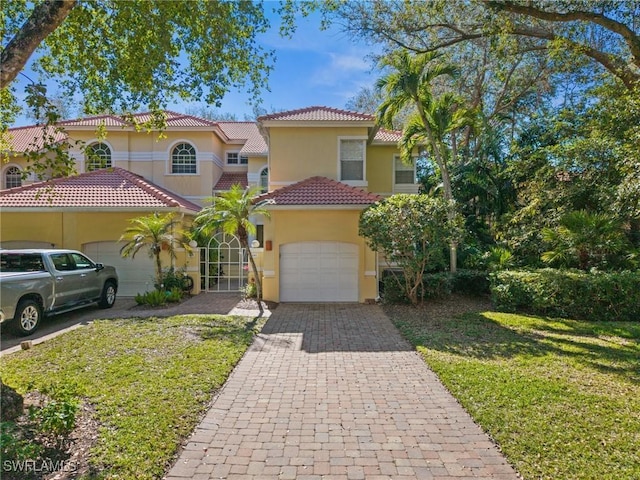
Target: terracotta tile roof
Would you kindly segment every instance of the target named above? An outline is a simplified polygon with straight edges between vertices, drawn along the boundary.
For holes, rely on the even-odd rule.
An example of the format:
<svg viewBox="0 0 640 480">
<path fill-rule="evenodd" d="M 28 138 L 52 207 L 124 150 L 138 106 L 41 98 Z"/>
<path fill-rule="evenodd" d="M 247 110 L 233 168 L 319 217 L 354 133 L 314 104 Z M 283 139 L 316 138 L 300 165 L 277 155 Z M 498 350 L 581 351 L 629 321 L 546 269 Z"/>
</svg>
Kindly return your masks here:
<svg viewBox="0 0 640 480">
<path fill-rule="evenodd" d="M 380 128 L 377 132 L 374 138 L 374 142 L 381 142 L 388 143 L 386 142 L 398 143 L 402 137 L 402 131 L 392 131 Z"/>
<path fill-rule="evenodd" d="M 218 125 L 223 132 L 231 141 L 236 140 L 245 140 L 244 145 L 240 153 L 247 156 L 266 156 L 268 153 L 268 145 L 258 129 L 258 125 L 254 122 L 218 122 Z"/>
<path fill-rule="evenodd" d="M 267 121 L 271 120 L 284 121 L 376 121 L 373 115 L 321 106 L 313 106 L 306 108 L 276 113 L 259 117 L 257 121 Z"/>
<path fill-rule="evenodd" d="M 44 126 L 39 125 L 29 126 L 13 128 L 9 129 L 5 138 L 10 146 L 9 150 L 12 152 L 38 151 L 42 149 L 45 136 L 51 136 L 53 137 L 54 142 L 61 142 L 67 139 L 66 133 L 58 131 L 55 127 L 50 126 L 46 128 L 46 135 L 45 135 Z"/>
<path fill-rule="evenodd" d="M 58 124 L 67 127 L 97 127 L 104 124 L 107 127 L 125 127 L 133 125 L 126 116 L 110 115 L 101 115 L 99 116 L 89 117 L 72 120 L 63 121 Z M 190 115 L 182 114 L 171 111 L 163 111 L 166 116 L 167 127 L 214 127 L 217 123 L 212 121 Z M 151 120 L 152 116 L 151 112 L 135 113 L 131 116 L 138 122 L 143 123 Z"/>
<path fill-rule="evenodd" d="M 201 207 L 159 186 L 147 181 L 142 177 L 120 168 L 108 168 L 73 176 L 55 179 L 0 191 L 0 207 L 5 208 L 45 207 L 74 208 L 126 209 L 130 208 L 151 209 L 178 208 L 198 212 Z"/>
<path fill-rule="evenodd" d="M 368 205 L 382 199 L 382 197 L 331 179 L 325 177 L 315 176 L 302 181 L 276 190 L 257 197 L 257 201 L 270 200 L 276 205 Z"/>
<path fill-rule="evenodd" d="M 217 191 L 226 191 L 231 189 L 232 185 L 236 184 L 240 184 L 244 188 L 248 187 L 247 174 L 245 173 L 238 173 L 224 172 L 212 190 Z"/>
</svg>

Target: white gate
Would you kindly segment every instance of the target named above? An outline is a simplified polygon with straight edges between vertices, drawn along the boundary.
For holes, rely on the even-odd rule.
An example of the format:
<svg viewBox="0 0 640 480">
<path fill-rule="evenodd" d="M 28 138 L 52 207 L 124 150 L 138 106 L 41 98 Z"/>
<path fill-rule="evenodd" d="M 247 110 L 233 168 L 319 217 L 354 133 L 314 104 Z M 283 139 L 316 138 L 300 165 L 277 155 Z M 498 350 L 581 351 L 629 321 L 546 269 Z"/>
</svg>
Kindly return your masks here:
<svg viewBox="0 0 640 480">
<path fill-rule="evenodd" d="M 244 288 L 246 276 L 246 252 L 241 246 L 239 239 L 235 236 L 220 232 L 212 237 L 207 247 L 201 248 L 200 262 L 201 284 L 201 290 L 212 292 L 224 292 L 239 291 Z"/>
</svg>

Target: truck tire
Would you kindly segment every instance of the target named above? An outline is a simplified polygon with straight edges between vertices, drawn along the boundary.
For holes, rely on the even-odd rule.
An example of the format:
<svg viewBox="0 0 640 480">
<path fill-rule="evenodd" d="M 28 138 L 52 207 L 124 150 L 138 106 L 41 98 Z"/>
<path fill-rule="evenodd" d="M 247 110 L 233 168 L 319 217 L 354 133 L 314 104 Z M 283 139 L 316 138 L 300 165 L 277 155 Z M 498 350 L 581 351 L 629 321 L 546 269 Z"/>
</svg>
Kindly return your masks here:
<svg viewBox="0 0 640 480">
<path fill-rule="evenodd" d="M 103 289 L 98 305 L 101 308 L 105 309 L 113 307 L 116 299 L 116 294 L 117 290 L 116 285 L 113 281 L 107 281 L 104 285 Z"/>
<path fill-rule="evenodd" d="M 43 314 L 41 305 L 37 301 L 30 299 L 25 299 L 20 301 L 16 309 L 14 318 L 10 325 L 13 332 L 21 336 L 27 336 L 32 334 L 40 324 Z"/>
</svg>

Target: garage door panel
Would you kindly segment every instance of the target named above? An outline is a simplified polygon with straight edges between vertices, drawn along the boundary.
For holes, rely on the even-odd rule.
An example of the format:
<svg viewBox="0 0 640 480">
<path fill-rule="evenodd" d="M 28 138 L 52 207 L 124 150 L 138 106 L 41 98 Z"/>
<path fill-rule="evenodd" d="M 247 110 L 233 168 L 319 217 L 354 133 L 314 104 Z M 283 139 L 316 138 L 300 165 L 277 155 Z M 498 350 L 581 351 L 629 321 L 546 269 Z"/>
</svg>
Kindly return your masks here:
<svg viewBox="0 0 640 480">
<path fill-rule="evenodd" d="M 280 301 L 333 302 L 350 302 L 358 300 L 358 247 L 353 244 L 334 242 L 303 242 L 283 245 L 280 250 Z"/>
<path fill-rule="evenodd" d="M 118 295 L 122 296 L 134 296 L 139 293 L 143 293 L 154 289 L 154 266 L 153 259 L 149 258 L 146 252 L 141 251 L 133 258 L 122 258 L 120 254 L 120 249 L 121 245 L 116 242 L 94 242 L 83 245 L 83 252 L 95 261 L 116 267 L 119 279 Z"/>
</svg>

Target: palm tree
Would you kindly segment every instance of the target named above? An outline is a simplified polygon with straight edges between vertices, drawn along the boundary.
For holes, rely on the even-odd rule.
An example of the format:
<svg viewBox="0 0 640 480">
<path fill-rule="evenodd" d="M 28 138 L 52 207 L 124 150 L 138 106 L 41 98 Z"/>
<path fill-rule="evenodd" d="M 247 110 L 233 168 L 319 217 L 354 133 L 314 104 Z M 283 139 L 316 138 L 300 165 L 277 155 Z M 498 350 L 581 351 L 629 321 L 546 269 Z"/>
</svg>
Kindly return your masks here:
<svg viewBox="0 0 640 480">
<path fill-rule="evenodd" d="M 552 249 L 543 253 L 541 259 L 546 263 L 554 264 L 562 266 L 571 266 L 576 265 L 580 269 L 585 271 L 592 267 L 600 265 L 607 267 L 610 259 L 617 257 L 621 253 L 629 250 L 630 245 L 624 234 L 621 222 L 607 214 L 593 213 L 582 210 L 569 212 L 562 217 L 557 227 L 543 229 L 542 234 L 544 241 L 551 245 Z"/>
<path fill-rule="evenodd" d="M 210 199 L 211 205 L 202 209 L 196 218 L 195 223 L 203 230 L 221 229 L 225 233 L 237 236 L 241 245 L 248 253 L 248 257 L 256 283 L 257 299 L 260 318 L 264 312 L 262 305 L 262 286 L 255 261 L 249 247 L 249 235 L 255 235 L 256 227 L 250 220 L 250 216 L 259 215 L 269 218 L 270 214 L 261 203 L 255 203 L 255 199 L 261 192 L 260 187 L 254 186 L 244 190 L 239 184 L 234 184 L 230 190 Z"/>
<path fill-rule="evenodd" d="M 381 67 L 390 67 L 392 72 L 376 81 L 377 88 L 385 93 L 385 99 L 378 109 L 378 122 L 387 128 L 393 128 L 393 121 L 407 108 L 414 108 L 416 113 L 410 117 L 403 130 L 403 135 L 399 145 L 403 161 L 410 161 L 415 147 L 426 143 L 432 158 L 437 164 L 442 181 L 444 198 L 450 205 L 450 221 L 455 215 L 455 207 L 451 184 L 449 165 L 457 154 L 454 132 L 472 122 L 471 112 L 460 107 L 462 100 L 449 92 L 434 98 L 433 91 L 433 83 L 438 77 L 457 74 L 457 68 L 449 63 L 436 62 L 439 55 L 432 53 L 421 54 L 413 56 L 406 50 L 399 50 L 384 58 L 381 63 Z M 453 241 L 450 246 L 450 267 L 452 272 L 456 272 L 457 256 L 457 244 Z M 447 144 L 447 139 L 451 140 L 451 148 Z"/>
<path fill-rule="evenodd" d="M 155 267 L 156 285 L 162 285 L 162 265 L 160 256 L 164 245 L 172 259 L 175 258 L 175 248 L 176 244 L 189 248 L 182 239 L 184 234 L 174 213 L 161 215 L 157 212 L 149 215 L 135 218 L 130 220 L 130 226 L 126 228 L 119 240 L 127 243 L 120 249 L 121 256 L 134 258 L 140 250 L 147 250 L 149 257 L 155 259 Z"/>
</svg>

